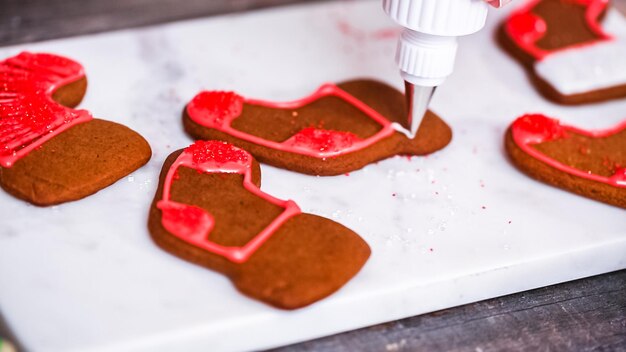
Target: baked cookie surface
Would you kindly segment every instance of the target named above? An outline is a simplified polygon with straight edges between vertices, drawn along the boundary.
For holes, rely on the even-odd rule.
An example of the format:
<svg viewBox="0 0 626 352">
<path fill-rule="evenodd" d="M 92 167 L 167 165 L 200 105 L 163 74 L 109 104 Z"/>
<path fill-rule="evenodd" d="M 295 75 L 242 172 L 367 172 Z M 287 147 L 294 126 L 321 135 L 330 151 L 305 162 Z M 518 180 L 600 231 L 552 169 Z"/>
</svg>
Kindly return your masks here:
<svg viewBox="0 0 626 352">
<path fill-rule="evenodd" d="M 323 299 L 337 290 L 358 273 L 369 257 L 371 248 L 353 231 L 331 220 L 302 212 L 294 202 L 281 200 L 259 190 L 261 176 L 259 164 L 248 152 L 221 141 L 198 141 L 188 148 L 172 153 L 165 162 L 161 173 L 159 186 L 149 213 L 148 228 L 157 246 L 181 258 L 223 274 L 229 278 L 241 293 L 281 309 L 296 309 Z"/>
<path fill-rule="evenodd" d="M 608 0 L 531 0 L 515 11 L 506 19 L 499 29 L 498 40 L 502 47 L 525 67 L 534 85 L 547 98 L 560 104 L 584 104 L 626 97 L 626 19 L 616 10 L 611 8 Z"/>
<path fill-rule="evenodd" d="M 522 116 L 514 121 L 507 131 L 505 138 L 505 146 L 508 154 L 515 165 L 521 170 L 533 178 L 580 195 L 620 207 L 626 208 L 626 120 L 608 129 L 599 131 L 590 131 L 567 125 L 543 115 L 536 114 Z"/>
<path fill-rule="evenodd" d="M 186 107 L 183 113 L 183 123 L 186 132 L 195 139 L 212 140 L 224 140 L 248 151 L 261 162 L 298 172 L 315 175 L 338 175 L 360 169 L 366 165 L 398 154 L 425 155 L 444 148 L 452 139 L 452 132 L 448 125 L 431 111 L 427 112 L 416 136 L 411 138 L 396 130 L 396 124 L 406 119 L 406 104 L 404 95 L 388 85 L 373 80 L 354 80 L 337 85 L 325 84 L 310 96 L 291 102 L 271 102 L 245 98 L 231 92 L 207 91 L 199 93 Z"/>
<path fill-rule="evenodd" d="M 151 149 L 143 137 L 125 126 L 112 122 L 93 118 L 88 111 L 73 109 L 82 99 L 86 91 L 87 83 L 83 67 L 73 60 L 52 54 L 32 53 L 25 52 L 0 62 L 0 186 L 12 195 L 37 205 L 47 206 L 84 198 L 110 185 L 145 164 L 151 158 Z"/>
</svg>

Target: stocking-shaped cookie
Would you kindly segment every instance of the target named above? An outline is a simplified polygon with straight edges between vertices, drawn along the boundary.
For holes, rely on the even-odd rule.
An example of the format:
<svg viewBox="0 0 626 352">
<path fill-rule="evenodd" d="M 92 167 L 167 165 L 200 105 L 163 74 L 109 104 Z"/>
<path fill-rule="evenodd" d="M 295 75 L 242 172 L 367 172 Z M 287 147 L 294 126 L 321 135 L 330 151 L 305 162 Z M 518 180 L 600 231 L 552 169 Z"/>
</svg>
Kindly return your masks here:
<svg viewBox="0 0 626 352">
<path fill-rule="evenodd" d="M 87 84 L 83 68 L 79 63 L 57 55 L 25 52 L 0 62 L 0 186 L 13 195 L 37 205 L 51 205 L 79 199 L 95 193 L 145 164 L 151 156 L 151 150 L 148 144 L 140 135 L 126 127 L 109 121 L 94 119 L 88 111 L 72 109 L 83 99 Z"/>
<path fill-rule="evenodd" d="M 506 149 L 514 164 L 520 169 L 534 178 L 578 194 L 624 208 L 626 208 L 626 120 L 607 130 L 590 131 L 563 124 L 557 120 L 537 114 L 523 116 L 514 121 L 507 132 L 505 140 Z"/>
<path fill-rule="evenodd" d="M 618 11 L 608 8 L 608 0 L 532 0 L 511 14 L 502 26 L 499 35 L 500 42 L 507 51 L 525 65 L 533 82 L 542 94 L 553 101 L 565 104 L 579 104 L 626 97 L 626 20 Z"/>
<path fill-rule="evenodd" d="M 415 138 L 410 138 L 400 132 L 397 123 L 407 118 L 404 95 L 383 83 L 367 80 L 357 80 L 336 85 L 325 84 L 310 96 L 291 102 L 272 102 L 246 98 L 232 92 L 210 91 L 201 92 L 188 104 L 183 113 L 184 129 L 194 138 L 223 140 L 245 149 L 261 162 L 299 172 L 316 175 L 337 175 L 359 169 L 370 163 L 399 154 L 422 155 L 431 153 L 445 147 L 450 141 L 452 134 L 450 128 L 436 115 L 428 110 Z"/>
<path fill-rule="evenodd" d="M 353 231 L 331 220 L 302 212 L 294 202 L 280 200 L 260 190 L 260 167 L 248 152 L 221 141 L 199 141 L 184 150 L 175 152 L 168 157 L 163 167 L 157 192 L 149 214 L 149 229 L 155 242 L 168 252 L 223 274 L 230 278 L 239 291 L 251 297 L 283 309 L 296 309 L 320 300 L 339 289 L 359 271 L 370 255 L 369 246 Z"/>
</svg>

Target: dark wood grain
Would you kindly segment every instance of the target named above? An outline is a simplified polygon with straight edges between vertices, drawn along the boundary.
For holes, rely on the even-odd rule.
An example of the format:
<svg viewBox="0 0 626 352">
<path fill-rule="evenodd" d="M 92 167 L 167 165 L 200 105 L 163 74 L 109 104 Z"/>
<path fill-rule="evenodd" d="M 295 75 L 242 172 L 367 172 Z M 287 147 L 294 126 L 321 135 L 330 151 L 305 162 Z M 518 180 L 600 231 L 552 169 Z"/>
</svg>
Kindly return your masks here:
<svg viewBox="0 0 626 352">
<path fill-rule="evenodd" d="M 375 326 L 282 348 L 274 351 L 537 351 L 626 351 L 626 270 L 476 303 Z M 306 0 L 0 0 L 0 46 L 118 29 L 149 25 L 177 20 L 301 2 Z M 15 338 L 0 313 L 0 336 Z M 616 0 L 616 5 L 626 9 L 626 0 Z"/>
<path fill-rule="evenodd" d="M 311 1 L 301 0 L 0 0 L 0 45 L 17 44 L 105 31 L 149 25 L 166 22 L 248 10 Z"/>
<path fill-rule="evenodd" d="M 274 350 L 273 352 L 328 351 L 344 352 L 359 351 L 527 351 L 626 351 L 626 270 L 502 297 L 353 331 Z"/>
</svg>

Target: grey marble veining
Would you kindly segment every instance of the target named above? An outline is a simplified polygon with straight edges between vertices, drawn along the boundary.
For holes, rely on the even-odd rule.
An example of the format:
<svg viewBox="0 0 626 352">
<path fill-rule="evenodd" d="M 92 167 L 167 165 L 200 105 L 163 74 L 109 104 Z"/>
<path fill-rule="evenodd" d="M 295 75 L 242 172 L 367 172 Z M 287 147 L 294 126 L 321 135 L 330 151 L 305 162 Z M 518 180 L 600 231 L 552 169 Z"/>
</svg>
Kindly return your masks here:
<svg viewBox="0 0 626 352">
<path fill-rule="evenodd" d="M 401 88 L 393 59 L 395 38 L 384 34 L 392 28 L 376 1 L 305 6 L 176 23 L 162 26 L 0 49 L 2 58 L 24 50 L 57 52 L 84 63 L 90 83 L 82 108 L 89 109 L 95 116 L 123 123 L 143 134 L 153 147 L 154 157 L 145 167 L 86 200 L 48 208 L 33 207 L 0 192 L 0 311 L 20 340 L 31 350 L 80 351 L 207 350 L 232 350 L 270 347 L 626 267 L 626 218 L 624 211 L 538 183 L 518 172 L 505 158 L 502 143 L 504 130 L 516 116 L 536 110 L 584 127 L 603 128 L 624 119 L 626 100 L 577 108 L 556 106 L 543 100 L 530 84 L 522 68 L 494 46 L 492 33 L 503 13 L 494 14 L 483 32 L 461 40 L 456 74 L 439 89 L 432 108 L 453 126 L 454 140 L 446 149 L 427 157 L 394 157 L 345 176 L 317 177 L 302 175 L 263 165 L 263 190 L 277 197 L 294 199 L 304 211 L 326 216 L 355 230 L 372 246 L 373 256 L 358 276 L 335 295 L 308 308 L 293 312 L 279 311 L 241 296 L 224 277 L 176 258 L 155 247 L 146 229 L 148 207 L 155 191 L 161 166 L 168 154 L 193 142 L 182 132 L 181 113 L 184 106 L 200 89 L 236 90 L 246 96 L 278 100 L 299 98 L 324 82 L 371 76 Z"/>
</svg>

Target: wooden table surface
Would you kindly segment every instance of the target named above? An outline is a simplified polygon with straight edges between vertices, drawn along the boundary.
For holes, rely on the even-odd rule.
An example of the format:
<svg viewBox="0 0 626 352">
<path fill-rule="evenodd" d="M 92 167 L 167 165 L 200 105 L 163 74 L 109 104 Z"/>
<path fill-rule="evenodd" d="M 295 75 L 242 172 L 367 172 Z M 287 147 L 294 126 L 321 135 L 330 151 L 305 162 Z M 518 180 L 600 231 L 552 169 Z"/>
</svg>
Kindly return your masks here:
<svg viewBox="0 0 626 352">
<path fill-rule="evenodd" d="M 626 351 L 626 270 L 602 275 L 466 305 L 280 348 L 275 351 L 450 351 L 607 351 Z M 301 2 L 305 0 L 0 0 L 0 46 L 148 25 L 178 20 Z M 15 339 L 0 312 L 0 336 Z M 626 0 L 619 0 L 618 5 L 624 6 Z"/>
</svg>

